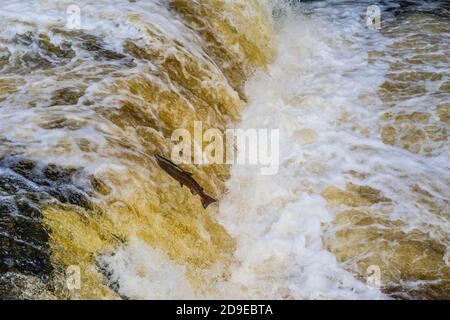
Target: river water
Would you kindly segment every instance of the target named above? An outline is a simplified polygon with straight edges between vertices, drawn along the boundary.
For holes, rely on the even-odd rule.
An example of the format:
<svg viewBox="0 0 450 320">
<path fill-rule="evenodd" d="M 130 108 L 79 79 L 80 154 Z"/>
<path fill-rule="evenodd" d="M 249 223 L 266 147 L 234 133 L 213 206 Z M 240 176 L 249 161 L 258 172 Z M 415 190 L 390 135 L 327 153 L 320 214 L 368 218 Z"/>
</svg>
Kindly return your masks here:
<svg viewBox="0 0 450 320">
<path fill-rule="evenodd" d="M 448 299 L 450 294 L 449 144 L 450 96 L 450 7 L 446 1 L 332 1 L 156 0 L 150 1 L 100 0 L 64 1 L 36 0 L 0 0 L 0 298 L 67 299 L 175 299 L 198 298 L 293 299 Z M 172 131 L 182 127 L 194 131 L 194 121 L 201 121 L 204 128 L 260 128 L 280 130 L 280 165 L 277 175 L 262 176 L 258 167 L 239 165 L 184 165 L 218 202 L 205 211 L 200 202 L 157 166 L 152 154 L 170 155 Z M 376 4 L 381 12 L 380 29 L 367 27 L 367 7 Z M 70 28 L 69 20 L 79 11 L 80 28 Z M 79 273 L 80 284 L 67 285 Z"/>
</svg>

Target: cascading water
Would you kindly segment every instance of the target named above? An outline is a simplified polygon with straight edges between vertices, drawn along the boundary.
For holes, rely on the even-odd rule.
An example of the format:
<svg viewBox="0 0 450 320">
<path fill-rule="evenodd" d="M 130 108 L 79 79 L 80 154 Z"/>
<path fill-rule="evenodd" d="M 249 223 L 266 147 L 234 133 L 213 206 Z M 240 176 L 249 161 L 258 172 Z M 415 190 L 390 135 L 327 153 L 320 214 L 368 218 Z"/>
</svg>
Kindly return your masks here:
<svg viewBox="0 0 450 320">
<path fill-rule="evenodd" d="M 444 2 L 380 2 L 383 28 L 374 31 L 366 27 L 367 1 L 262 1 L 227 0 L 79 1 L 81 30 L 67 28 L 67 11 L 72 1 L 30 1 L 2 0 L 0 5 L 0 298 L 136 298 L 274 298 L 278 299 L 445 298 L 450 297 L 448 133 L 449 113 L 449 6 Z M 221 202 L 205 211 L 197 198 L 162 171 L 151 156 L 170 153 L 172 132 L 181 127 L 193 132 L 194 121 L 201 121 L 204 128 L 272 128 L 280 130 L 280 168 L 275 176 L 262 176 L 257 167 L 240 165 L 184 165 L 209 192 Z M 81 272 L 81 288 L 72 290 L 65 285 L 69 266 L 76 266 Z M 379 289 L 366 285 L 373 272 L 379 272 Z"/>
</svg>

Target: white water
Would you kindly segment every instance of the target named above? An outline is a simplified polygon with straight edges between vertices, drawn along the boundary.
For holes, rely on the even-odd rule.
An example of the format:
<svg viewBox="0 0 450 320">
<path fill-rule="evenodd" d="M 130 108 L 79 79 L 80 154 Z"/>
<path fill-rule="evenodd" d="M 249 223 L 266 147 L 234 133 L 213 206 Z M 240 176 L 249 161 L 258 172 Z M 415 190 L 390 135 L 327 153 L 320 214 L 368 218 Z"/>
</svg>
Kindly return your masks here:
<svg viewBox="0 0 450 320">
<path fill-rule="evenodd" d="M 244 112 L 239 128 L 279 128 L 281 132 L 281 166 L 277 176 L 262 176 L 258 167 L 233 166 L 231 179 L 227 183 L 229 192 L 221 202 L 218 217 L 219 221 L 238 242 L 229 280 L 218 284 L 206 297 L 227 298 L 262 298 L 327 299 L 384 298 L 379 290 L 369 288 L 340 266 L 333 255 L 325 249 L 322 241 L 323 225 L 332 221 L 335 215 L 326 207 L 326 202 L 320 195 L 321 188 L 329 184 L 343 185 L 342 171 L 356 165 L 367 155 L 349 151 L 350 144 L 364 144 L 368 146 L 381 147 L 381 142 L 360 137 L 348 128 L 351 124 L 369 120 L 372 115 L 361 103 L 358 98 L 361 94 L 375 94 L 377 88 L 383 79 L 383 70 L 367 64 L 368 43 L 352 35 L 364 28 L 354 15 L 349 18 L 350 25 L 337 27 L 318 17 L 292 16 L 279 27 L 277 38 L 278 57 L 267 72 L 260 72 L 247 85 L 247 93 L 250 101 Z M 134 269 L 123 268 L 124 263 L 120 258 L 109 261 L 110 267 L 125 286 L 124 294 L 129 292 L 129 282 L 133 283 Z M 166 292 L 173 288 L 170 298 L 180 297 L 178 286 L 171 286 L 172 281 L 179 281 L 180 287 L 184 288 L 184 282 L 175 271 L 156 291 Z M 139 284 L 140 292 L 132 291 L 132 296 L 143 298 L 168 297 L 150 292 Z M 167 268 L 167 261 L 162 262 L 159 258 L 148 263 L 156 263 L 155 270 Z M 339 121 L 344 111 L 350 112 L 353 118 L 351 123 Z M 137 255 L 135 244 L 126 249 L 131 257 Z M 345 44 L 346 38 L 356 42 L 352 45 Z M 122 255 L 122 259 L 133 260 L 126 255 Z M 360 165 L 371 167 L 369 163 Z"/>
<path fill-rule="evenodd" d="M 425 157 L 382 142 L 380 135 L 382 104 L 376 91 L 384 81 L 388 65 L 382 62 L 369 63 L 369 50 L 384 51 L 389 41 L 377 31 L 367 30 L 364 19 L 365 5 L 349 5 L 336 8 L 328 6 L 321 8 L 320 2 L 313 10 L 314 15 L 294 14 L 287 16 L 278 27 L 276 42 L 278 57 L 266 72 L 260 71 L 247 85 L 248 105 L 244 112 L 239 128 L 269 128 L 280 129 L 280 170 L 276 176 L 261 176 L 259 168 L 235 165 L 227 185 L 228 192 L 222 200 L 217 218 L 236 241 L 237 246 L 228 281 L 218 281 L 217 286 L 196 297 L 267 299 L 386 299 L 379 289 L 371 289 L 344 268 L 324 246 L 324 237 L 334 238 L 334 230 L 331 223 L 341 208 L 329 206 L 321 194 L 326 187 L 334 186 L 345 190 L 347 183 L 372 186 L 392 201 L 388 219 L 403 221 L 403 231 L 420 230 L 436 241 L 440 242 L 440 230 L 450 230 L 447 218 L 432 214 L 422 208 L 411 193 L 410 187 L 415 183 L 432 194 L 438 202 L 446 198 L 448 175 L 445 147 L 433 157 Z M 111 267 L 122 281 L 130 277 L 129 271 L 119 266 L 124 262 L 112 261 Z M 347 269 L 356 270 L 358 257 L 345 263 Z M 365 178 L 351 177 L 349 171 L 371 173 Z M 154 298 L 155 294 L 142 291 L 136 296 L 143 298 Z M 181 289 L 186 284 L 175 271 L 170 279 L 178 279 Z M 378 244 L 367 243 L 367 256 Z M 179 297 L 179 290 L 174 290 L 168 297 Z M 413 288 L 420 282 L 407 284 Z M 160 269 L 167 265 L 157 263 Z M 162 292 L 168 292 L 165 283 Z"/>
<path fill-rule="evenodd" d="M 122 296 L 139 299 L 190 298 L 255 298 L 328 299 L 387 298 L 378 289 L 371 289 L 347 269 L 356 270 L 356 261 L 350 261 L 343 265 L 325 247 L 325 238 L 334 238 L 332 222 L 342 208 L 330 206 L 321 194 L 330 185 L 344 190 L 347 183 L 370 186 L 382 191 L 383 195 L 392 200 L 393 209 L 389 211 L 389 219 L 405 221 L 404 231 L 419 229 L 438 242 L 442 229 L 446 235 L 450 227 L 447 218 L 431 214 L 418 205 L 409 187 L 416 183 L 439 201 L 448 199 L 448 157 L 444 148 L 428 158 L 382 142 L 379 134 L 382 105 L 377 92 L 384 80 L 388 65 L 381 62 L 369 63 L 368 54 L 370 50 L 384 51 L 388 41 L 379 32 L 367 30 L 362 16 L 365 12 L 365 5 L 323 6 L 319 3 L 314 7 L 312 16 L 290 13 L 277 27 L 276 42 L 277 58 L 267 71 L 260 71 L 247 85 L 246 91 L 249 102 L 242 116 L 241 128 L 267 128 L 280 129 L 280 170 L 276 176 L 262 176 L 258 167 L 234 166 L 227 187 L 229 191 L 221 200 L 216 218 L 236 241 L 237 246 L 227 279 L 199 288 L 194 288 L 187 276 L 186 266 L 175 264 L 163 252 L 150 247 L 145 242 L 135 239 L 111 254 L 106 254 L 98 259 L 110 274 L 110 279 Z M 167 32 L 179 35 L 188 34 L 187 30 L 176 31 L 169 29 L 172 15 L 156 3 L 144 5 L 142 12 L 157 12 L 147 20 L 158 20 Z M 91 20 L 85 20 L 113 47 L 121 47 L 113 40 L 122 35 L 110 33 L 111 25 L 96 24 L 95 15 Z M 19 117 L 14 121 L 4 121 L 11 127 L 23 123 L 32 123 L 25 116 Z M 37 132 L 44 145 L 52 145 L 52 139 L 41 132 Z M 369 173 L 366 178 L 357 178 L 347 175 L 351 171 Z M 61 156 L 60 162 L 68 163 L 81 161 L 74 157 Z M 215 271 L 204 277 L 221 279 Z M 3 104 L 8 105 L 21 100 L 7 101 Z M 139 33 L 133 28 L 131 33 L 137 37 Z M 14 95 L 16 99 L 29 96 Z M 95 133 L 81 132 L 94 137 Z"/>
<path fill-rule="evenodd" d="M 381 298 L 382 294 L 377 290 L 372 290 L 357 280 L 337 263 L 335 257 L 324 249 L 322 241 L 323 225 L 334 219 L 334 214 L 327 209 L 326 202 L 320 195 L 320 191 L 327 184 L 343 184 L 342 171 L 358 162 L 361 155 L 348 150 L 351 144 L 364 143 L 368 145 L 379 144 L 375 141 L 365 140 L 348 130 L 349 123 L 339 121 L 343 111 L 352 113 L 352 124 L 370 116 L 370 111 L 363 107 L 357 97 L 364 93 L 374 93 L 383 78 L 383 71 L 367 65 L 367 46 L 365 42 L 352 35 L 363 28 L 355 16 L 351 16 L 346 27 L 338 27 L 317 17 L 294 16 L 280 27 L 277 40 L 278 57 L 267 73 L 260 73 L 248 83 L 247 90 L 251 100 L 243 115 L 242 128 L 264 127 L 279 128 L 281 132 L 281 165 L 279 173 L 275 176 L 261 177 L 256 169 L 235 166 L 232 171 L 232 177 L 227 185 L 230 192 L 221 203 L 219 219 L 238 242 L 236 257 L 229 286 L 241 288 L 245 298 L 292 298 L 296 299 Z M 356 42 L 351 46 L 345 43 L 345 38 Z"/>
<path fill-rule="evenodd" d="M 100 262 L 105 265 L 108 271 L 112 273 L 111 281 L 119 286 L 121 294 L 132 299 L 187 299 L 195 297 L 193 289 L 189 283 L 185 278 L 185 270 L 184 266 L 177 265 L 171 262 L 169 258 L 163 253 L 156 250 L 150 247 L 145 243 L 136 239 L 132 239 L 126 247 L 118 250 L 111 255 L 107 255 L 100 258 Z"/>
<path fill-rule="evenodd" d="M 237 239 L 238 244 L 230 282 L 226 286 L 240 289 L 245 298 L 343 299 L 366 298 L 386 298 L 379 290 L 371 289 L 344 270 L 332 254 L 325 250 L 323 240 L 325 233 L 333 240 L 333 228 L 329 226 L 339 208 L 330 208 L 320 194 L 330 184 L 345 190 L 346 183 L 366 184 L 379 190 L 393 201 L 393 208 L 389 215 L 392 220 L 398 219 L 408 224 L 402 231 L 421 230 L 437 241 L 443 241 L 434 233 L 441 228 L 448 231 L 450 226 L 445 217 L 434 215 L 422 209 L 415 202 L 408 187 L 417 182 L 427 190 L 443 190 L 444 195 L 434 194 L 436 198 L 448 199 L 448 159 L 444 149 L 440 156 L 426 158 L 383 143 L 379 135 L 380 115 L 382 104 L 377 95 L 378 87 L 382 84 L 388 66 L 383 63 L 368 63 L 368 50 L 384 50 L 388 42 L 379 32 L 366 30 L 363 18 L 364 6 L 351 5 L 334 10 L 329 8 L 317 9 L 313 16 L 296 15 L 284 22 L 280 28 L 277 38 L 278 57 L 267 73 L 260 72 L 247 86 L 250 102 L 244 113 L 241 128 L 279 128 L 281 132 L 281 165 L 278 175 L 269 178 L 259 175 L 257 169 L 235 166 L 227 186 L 230 192 L 221 203 L 219 219 L 231 235 Z M 372 173 L 365 179 L 357 179 L 345 174 L 351 171 Z M 348 261 L 346 266 L 356 271 L 355 261 Z M 373 243 L 366 242 L 369 256 Z M 424 106 L 419 111 L 428 111 Z"/>
</svg>

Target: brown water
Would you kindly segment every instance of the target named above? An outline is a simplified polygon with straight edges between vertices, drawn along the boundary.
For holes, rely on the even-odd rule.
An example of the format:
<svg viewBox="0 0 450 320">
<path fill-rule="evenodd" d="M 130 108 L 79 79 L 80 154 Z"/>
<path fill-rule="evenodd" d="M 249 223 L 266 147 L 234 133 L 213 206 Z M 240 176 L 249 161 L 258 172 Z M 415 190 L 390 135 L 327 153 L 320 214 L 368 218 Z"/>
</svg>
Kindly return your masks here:
<svg viewBox="0 0 450 320">
<path fill-rule="evenodd" d="M 368 2 L 309 2 L 292 8 L 279 1 L 176 1 L 80 1 L 82 30 L 69 30 L 66 25 L 68 1 L 6 1 L 1 2 L 0 17 L 0 296 L 4 298 L 223 298 L 448 298 L 450 290 L 449 245 L 449 181 L 448 166 L 450 21 L 444 4 L 398 7 L 383 6 L 382 30 L 367 30 L 364 17 Z M 151 156 L 156 153 L 170 155 L 172 131 L 181 127 L 193 131 L 194 121 L 202 121 L 203 129 L 236 126 L 247 128 L 278 128 L 281 132 L 280 172 L 274 177 L 263 177 L 255 167 L 215 165 L 184 165 L 219 203 L 204 211 L 199 200 L 160 169 Z M 82 273 L 80 290 L 67 288 L 67 267 L 76 265 Z M 380 270 L 381 288 L 372 290 L 365 284 L 374 265 Z"/>
</svg>

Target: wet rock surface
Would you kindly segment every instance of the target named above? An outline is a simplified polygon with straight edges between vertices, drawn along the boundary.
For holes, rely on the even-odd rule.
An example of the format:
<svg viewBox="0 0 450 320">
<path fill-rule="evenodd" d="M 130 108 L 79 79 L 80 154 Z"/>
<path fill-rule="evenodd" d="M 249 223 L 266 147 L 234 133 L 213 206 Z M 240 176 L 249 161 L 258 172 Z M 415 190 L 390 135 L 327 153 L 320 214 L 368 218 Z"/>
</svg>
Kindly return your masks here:
<svg viewBox="0 0 450 320">
<path fill-rule="evenodd" d="M 88 182 L 84 187 L 74 182 L 81 173 L 80 169 L 72 168 L 65 168 L 51 164 L 47 165 L 19 157 L 9 156 L 0 159 L 0 298 L 11 298 L 16 295 L 12 289 L 15 285 L 17 275 L 36 277 L 45 283 L 51 279 L 53 270 L 49 245 L 49 234 L 43 224 L 43 216 L 41 208 L 47 205 L 60 203 L 80 207 L 88 210 L 92 208 L 92 204 L 88 197 L 88 192 L 93 192 Z"/>
</svg>

